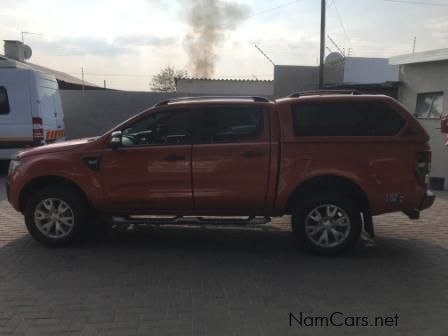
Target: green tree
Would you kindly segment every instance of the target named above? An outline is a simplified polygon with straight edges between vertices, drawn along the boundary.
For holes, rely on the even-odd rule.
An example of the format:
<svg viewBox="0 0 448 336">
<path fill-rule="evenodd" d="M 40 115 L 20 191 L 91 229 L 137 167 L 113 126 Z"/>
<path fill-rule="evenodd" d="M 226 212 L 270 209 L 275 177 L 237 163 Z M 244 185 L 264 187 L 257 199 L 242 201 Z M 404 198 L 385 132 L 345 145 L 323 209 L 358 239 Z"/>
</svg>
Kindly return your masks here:
<svg viewBox="0 0 448 336">
<path fill-rule="evenodd" d="M 188 75 L 187 71 L 183 70 L 176 70 L 172 67 L 168 67 L 163 69 L 156 75 L 152 76 L 151 87 L 151 91 L 162 92 L 172 92 L 176 91 L 175 78 L 186 78 Z"/>
</svg>

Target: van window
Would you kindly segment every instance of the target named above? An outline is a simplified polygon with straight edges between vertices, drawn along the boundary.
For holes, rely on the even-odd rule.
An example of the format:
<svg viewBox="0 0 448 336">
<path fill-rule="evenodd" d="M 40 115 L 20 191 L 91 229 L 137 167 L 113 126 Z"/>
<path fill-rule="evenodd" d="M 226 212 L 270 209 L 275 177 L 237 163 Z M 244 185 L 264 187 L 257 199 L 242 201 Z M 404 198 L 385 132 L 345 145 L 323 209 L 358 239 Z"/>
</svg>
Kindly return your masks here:
<svg viewBox="0 0 448 336">
<path fill-rule="evenodd" d="M 294 133 L 296 137 L 325 136 L 392 136 L 397 134 L 403 127 L 405 123 L 401 116 L 385 103 L 380 101 L 360 102 L 314 102 L 297 104 L 292 108 Z"/>
<path fill-rule="evenodd" d="M 208 106 L 204 108 L 201 114 L 199 125 L 200 125 L 199 143 L 205 144 L 216 143 L 233 143 L 250 141 L 259 137 L 262 131 L 263 119 L 263 112 L 262 108 L 255 106 L 229 106 L 231 105 L 221 106 Z"/>
<path fill-rule="evenodd" d="M 0 87 L 0 115 L 2 115 L 9 114 L 10 110 L 9 102 L 7 93 L 6 88 L 2 87 Z"/>
</svg>

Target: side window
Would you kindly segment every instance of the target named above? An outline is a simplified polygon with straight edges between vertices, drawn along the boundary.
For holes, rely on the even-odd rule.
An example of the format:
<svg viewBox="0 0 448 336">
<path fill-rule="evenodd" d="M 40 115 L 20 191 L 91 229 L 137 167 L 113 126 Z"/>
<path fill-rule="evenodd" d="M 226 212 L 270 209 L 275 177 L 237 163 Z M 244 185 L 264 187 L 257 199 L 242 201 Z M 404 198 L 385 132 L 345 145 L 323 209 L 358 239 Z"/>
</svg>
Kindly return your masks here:
<svg viewBox="0 0 448 336">
<path fill-rule="evenodd" d="M 5 115 L 10 113 L 10 107 L 7 93 L 6 88 L 2 87 L 0 87 L 0 115 Z"/>
<path fill-rule="evenodd" d="M 423 118 L 438 119 L 441 117 L 443 110 L 443 92 L 436 92 L 434 93 L 425 93 L 417 95 L 417 102 L 415 114 L 416 118 Z"/>
<path fill-rule="evenodd" d="M 294 133 L 296 137 L 327 136 L 392 136 L 397 134 L 403 127 L 405 123 L 401 116 L 386 104 L 378 101 L 372 101 L 370 102 L 329 102 L 307 103 L 297 104 L 292 108 Z"/>
<path fill-rule="evenodd" d="M 139 120 L 122 131 L 122 145 L 126 147 L 139 146 L 175 145 L 185 144 L 188 143 L 187 135 L 188 131 L 188 110 L 171 110 L 152 114 L 145 118 Z"/>
<path fill-rule="evenodd" d="M 199 143 L 205 144 L 220 143 L 230 143 L 245 142 L 253 140 L 257 138 L 261 135 L 263 124 L 263 108 L 256 106 L 239 106 L 233 105 L 221 106 L 217 105 L 206 107 L 202 110 L 199 125 Z"/>
</svg>

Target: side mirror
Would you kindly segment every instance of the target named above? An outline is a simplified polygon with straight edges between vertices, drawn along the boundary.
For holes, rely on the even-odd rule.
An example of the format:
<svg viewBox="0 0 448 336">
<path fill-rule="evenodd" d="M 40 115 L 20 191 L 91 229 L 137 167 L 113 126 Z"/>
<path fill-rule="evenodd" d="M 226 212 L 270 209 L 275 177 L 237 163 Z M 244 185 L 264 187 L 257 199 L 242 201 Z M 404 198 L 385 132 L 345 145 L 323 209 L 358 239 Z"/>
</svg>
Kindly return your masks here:
<svg viewBox="0 0 448 336">
<path fill-rule="evenodd" d="M 111 133 L 109 144 L 111 148 L 116 149 L 122 145 L 122 132 L 120 131 L 115 131 Z"/>
</svg>

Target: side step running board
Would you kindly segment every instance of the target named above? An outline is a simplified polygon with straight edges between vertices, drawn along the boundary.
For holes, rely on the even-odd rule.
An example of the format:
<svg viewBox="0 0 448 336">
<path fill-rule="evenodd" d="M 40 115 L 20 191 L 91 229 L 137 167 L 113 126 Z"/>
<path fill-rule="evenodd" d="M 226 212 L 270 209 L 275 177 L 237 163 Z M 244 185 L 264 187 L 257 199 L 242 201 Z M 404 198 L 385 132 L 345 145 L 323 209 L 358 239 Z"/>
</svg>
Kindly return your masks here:
<svg viewBox="0 0 448 336">
<path fill-rule="evenodd" d="M 112 217 L 112 222 L 115 224 L 125 224 L 146 225 L 150 224 L 157 225 L 231 225 L 235 226 L 258 225 L 262 225 L 271 222 L 271 218 L 266 216 L 266 217 L 233 218 L 201 217 L 158 217 L 148 216 L 150 217 L 136 216 L 134 217 L 130 216 L 128 217 Z"/>
</svg>

